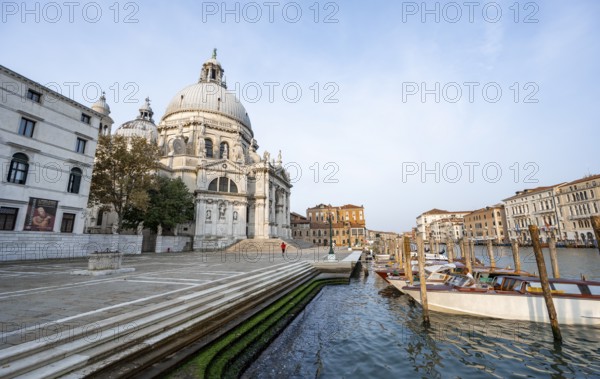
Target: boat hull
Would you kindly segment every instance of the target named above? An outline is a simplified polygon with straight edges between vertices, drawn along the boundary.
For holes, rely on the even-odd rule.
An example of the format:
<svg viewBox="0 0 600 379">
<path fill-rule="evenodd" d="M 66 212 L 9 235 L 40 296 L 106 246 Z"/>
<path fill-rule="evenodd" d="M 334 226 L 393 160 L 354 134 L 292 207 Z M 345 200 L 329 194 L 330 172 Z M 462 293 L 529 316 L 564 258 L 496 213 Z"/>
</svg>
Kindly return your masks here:
<svg viewBox="0 0 600 379">
<path fill-rule="evenodd" d="M 445 291 L 428 290 L 427 295 L 429 310 L 453 314 L 460 314 L 503 319 L 549 323 L 550 321 L 543 296 L 526 294 L 507 294 L 491 292 L 474 293 L 451 290 Z M 553 300 L 557 314 L 558 322 L 567 325 L 600 325 L 600 300 L 588 298 L 574 298 L 555 296 Z M 421 302 L 419 289 L 412 287 L 406 287 L 401 290 L 414 298 L 417 302 Z"/>
</svg>

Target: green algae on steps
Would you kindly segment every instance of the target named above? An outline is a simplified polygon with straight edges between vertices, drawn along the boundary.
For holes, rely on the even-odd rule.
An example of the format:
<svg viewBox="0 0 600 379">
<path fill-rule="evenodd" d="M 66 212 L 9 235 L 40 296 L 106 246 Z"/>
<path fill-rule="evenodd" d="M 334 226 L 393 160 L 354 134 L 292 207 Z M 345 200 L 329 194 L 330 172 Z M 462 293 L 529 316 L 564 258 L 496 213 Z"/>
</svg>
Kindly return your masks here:
<svg viewBox="0 0 600 379">
<path fill-rule="evenodd" d="M 323 279 L 321 280 L 314 280 L 304 284 L 275 302 L 271 305 L 242 323 L 217 340 L 202 349 L 192 358 L 182 366 L 169 374 L 168 378 L 216 378 L 237 378 L 252 361 L 295 317 L 314 297 L 325 285 L 348 284 L 348 279 Z"/>
</svg>

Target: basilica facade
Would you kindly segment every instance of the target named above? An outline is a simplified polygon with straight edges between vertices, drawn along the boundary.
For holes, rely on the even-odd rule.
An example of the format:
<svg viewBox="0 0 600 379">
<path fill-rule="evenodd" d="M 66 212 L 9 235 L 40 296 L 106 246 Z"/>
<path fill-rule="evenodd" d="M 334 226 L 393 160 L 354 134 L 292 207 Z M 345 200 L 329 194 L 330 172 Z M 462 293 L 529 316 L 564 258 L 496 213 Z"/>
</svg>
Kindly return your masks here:
<svg viewBox="0 0 600 379">
<path fill-rule="evenodd" d="M 153 113 L 148 100 L 141 109 L 138 119 L 124 124 L 117 130 L 117 134 L 146 136 L 150 141 L 156 141 L 160 150 L 161 174 L 173 178 L 180 177 L 195 195 L 194 249 L 208 249 L 228 246 L 243 239 L 291 238 L 290 215 L 290 203 L 291 185 L 288 174 L 282 164 L 281 151 L 274 158 L 265 150 L 262 155 L 257 154 L 258 145 L 253 132 L 248 114 L 240 101 L 233 92 L 227 90 L 223 68 L 217 59 L 215 50 L 212 57 L 203 64 L 198 81 L 184 88 L 174 95 L 158 125 L 154 125 Z"/>
</svg>

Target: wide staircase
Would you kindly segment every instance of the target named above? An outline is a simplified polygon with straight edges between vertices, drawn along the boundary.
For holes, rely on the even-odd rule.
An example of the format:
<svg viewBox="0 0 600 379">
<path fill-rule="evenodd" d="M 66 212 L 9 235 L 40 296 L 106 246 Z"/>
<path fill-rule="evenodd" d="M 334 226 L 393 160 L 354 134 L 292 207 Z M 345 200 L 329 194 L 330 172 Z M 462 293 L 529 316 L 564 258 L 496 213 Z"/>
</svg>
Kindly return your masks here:
<svg viewBox="0 0 600 379">
<path fill-rule="evenodd" d="M 243 277 L 223 279 L 175 298 L 166 298 L 131 309 L 126 313 L 117 314 L 107 311 L 105 317 L 88 325 L 72 329 L 67 333 L 48 335 L 43 339 L 22 343 L 0 351 L 0 378 L 53 378 L 57 377 L 78 378 L 89 376 L 104 377 L 117 377 L 130 376 L 188 345 L 211 334 L 217 335 L 222 333 L 269 303 L 276 300 L 317 275 L 317 271 L 308 262 L 300 261 L 295 263 L 283 263 L 254 271 Z M 53 323 L 53 328 L 60 330 L 59 323 Z"/>
<path fill-rule="evenodd" d="M 241 240 L 233 244 L 226 249 L 227 252 L 240 252 L 244 253 L 249 252 L 276 253 L 281 253 L 281 243 L 285 242 L 287 246 L 286 252 L 294 252 L 314 247 L 314 244 L 309 244 L 304 241 L 289 239 L 272 238 L 270 239 L 249 239 Z"/>
</svg>

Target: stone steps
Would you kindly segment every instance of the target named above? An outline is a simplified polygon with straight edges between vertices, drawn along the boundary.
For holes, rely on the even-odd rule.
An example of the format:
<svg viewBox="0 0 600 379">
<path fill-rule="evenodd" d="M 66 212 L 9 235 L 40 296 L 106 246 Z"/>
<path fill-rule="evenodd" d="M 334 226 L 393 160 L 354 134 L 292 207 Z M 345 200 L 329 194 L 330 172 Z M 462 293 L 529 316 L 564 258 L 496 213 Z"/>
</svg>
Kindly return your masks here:
<svg viewBox="0 0 600 379">
<path fill-rule="evenodd" d="M 160 345 L 161 341 L 174 338 L 179 334 L 200 326 L 208 320 L 213 319 L 226 312 L 236 313 L 236 307 L 254 299 L 269 297 L 280 286 L 314 273 L 314 269 L 306 262 L 273 266 L 236 280 L 141 308 L 135 311 L 111 317 L 93 324 L 96 329 L 91 330 L 113 331 L 113 333 L 92 333 L 93 338 L 90 337 L 90 328 L 83 327 L 75 329 L 68 335 L 45 341 L 31 341 L 8 349 L 0 350 L 0 377 L 56 377 L 68 374 L 71 378 L 85 376 L 133 356 L 138 355 L 146 349 Z"/>
<path fill-rule="evenodd" d="M 288 247 L 288 251 L 293 252 L 308 248 L 300 243 L 304 243 L 306 242 L 290 239 L 273 238 L 269 239 L 248 239 L 239 241 L 233 244 L 226 249 L 227 252 L 253 252 L 276 253 L 281 253 L 280 247 L 282 242 L 285 242 Z M 315 247 L 311 243 L 311 247 Z"/>
<path fill-rule="evenodd" d="M 307 281 L 315 277 L 316 272 L 310 271 L 296 277 L 291 277 L 277 283 L 276 288 L 272 288 L 250 299 L 245 299 L 243 303 L 237 302 L 230 307 L 230 312 L 225 315 L 213 312 L 203 317 L 199 324 L 195 319 L 184 325 L 166 330 L 163 334 L 143 342 L 144 349 L 138 349 L 134 354 L 129 354 L 126 366 L 119 362 L 115 364 L 104 362 L 88 366 L 82 370 L 75 372 L 73 378 L 87 376 L 91 373 L 99 377 L 117 377 L 130 376 L 134 374 L 141 378 L 156 376 L 156 372 L 152 375 L 147 375 L 143 370 L 151 365 L 180 350 L 182 346 L 187 346 L 208 332 L 212 332 L 229 322 L 244 315 L 245 317 L 255 313 L 250 310 L 258 311 L 264 304 L 274 297 L 276 299 Z M 175 362 L 171 361 L 168 367 L 172 367 L 177 362 L 182 362 L 182 356 Z M 202 330 L 198 334 L 197 325 L 202 325 Z M 218 323 L 210 321 L 218 316 Z M 222 334 L 227 330 L 223 329 L 218 335 Z"/>
<path fill-rule="evenodd" d="M 300 249 L 308 249 L 316 247 L 315 243 L 304 241 L 305 240 L 293 239 L 286 239 L 286 243 L 287 243 L 296 247 Z"/>
</svg>

